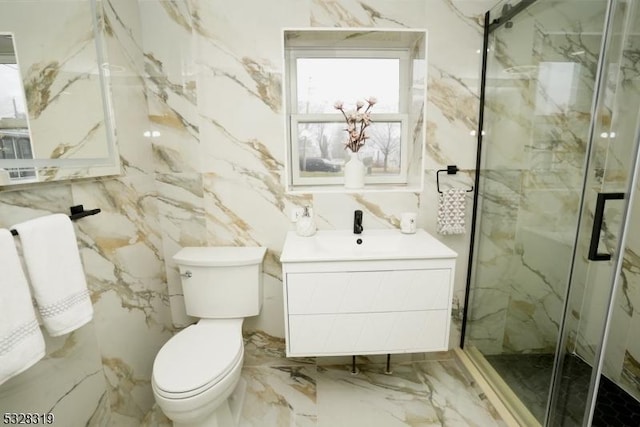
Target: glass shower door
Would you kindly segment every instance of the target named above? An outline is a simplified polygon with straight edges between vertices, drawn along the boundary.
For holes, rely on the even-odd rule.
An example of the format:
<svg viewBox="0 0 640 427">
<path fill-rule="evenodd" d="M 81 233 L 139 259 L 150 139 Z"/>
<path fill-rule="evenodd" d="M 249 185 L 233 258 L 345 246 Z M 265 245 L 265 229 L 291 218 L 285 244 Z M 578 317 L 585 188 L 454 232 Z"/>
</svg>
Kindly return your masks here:
<svg viewBox="0 0 640 427">
<path fill-rule="evenodd" d="M 607 13 L 607 1 L 552 1 L 538 0 L 516 15 L 505 19 L 512 7 L 503 2 L 490 12 L 490 19 L 499 18 L 489 36 L 484 103 L 484 129 L 478 173 L 478 201 L 473 262 L 465 336 L 465 349 L 475 362 L 501 391 L 503 399 L 510 402 L 524 424 L 544 423 L 548 405 L 556 355 L 572 267 L 576 237 L 583 205 L 584 180 L 587 173 L 594 119 L 593 102 L 598 85 L 598 67 Z"/>
<path fill-rule="evenodd" d="M 640 49 L 640 9 L 637 1 L 612 1 L 609 5 L 608 23 L 601 68 L 602 85 L 597 99 L 590 158 L 587 168 L 582 219 L 580 224 L 560 351 L 557 360 L 558 367 L 549 414 L 549 425 L 569 426 L 592 425 L 640 426 L 640 386 L 639 353 L 634 338 L 634 306 L 640 306 L 640 296 L 632 285 L 640 279 L 640 265 L 637 253 L 639 207 L 637 194 L 637 163 L 640 102 L 640 68 L 637 60 Z M 635 198 L 635 208 L 628 211 L 629 201 Z"/>
</svg>

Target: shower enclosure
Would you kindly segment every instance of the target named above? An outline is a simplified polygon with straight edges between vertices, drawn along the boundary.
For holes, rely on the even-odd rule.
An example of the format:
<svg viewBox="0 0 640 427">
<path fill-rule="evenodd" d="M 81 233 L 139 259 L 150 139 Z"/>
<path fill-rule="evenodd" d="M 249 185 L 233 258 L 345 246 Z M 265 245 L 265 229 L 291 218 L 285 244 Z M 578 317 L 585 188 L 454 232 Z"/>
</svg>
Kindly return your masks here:
<svg viewBox="0 0 640 427">
<path fill-rule="evenodd" d="M 640 204 L 637 170 L 640 118 L 640 2 L 633 0 L 515 0 L 500 3 L 486 14 L 478 158 L 471 257 L 461 347 L 523 425 L 578 426 L 640 426 Z"/>
</svg>

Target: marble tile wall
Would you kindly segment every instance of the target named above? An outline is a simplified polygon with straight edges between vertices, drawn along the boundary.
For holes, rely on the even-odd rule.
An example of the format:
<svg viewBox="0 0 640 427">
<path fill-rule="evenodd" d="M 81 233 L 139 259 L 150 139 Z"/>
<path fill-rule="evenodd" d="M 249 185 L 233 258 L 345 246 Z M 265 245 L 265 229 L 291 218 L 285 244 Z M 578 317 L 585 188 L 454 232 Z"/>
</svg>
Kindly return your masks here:
<svg viewBox="0 0 640 427">
<path fill-rule="evenodd" d="M 418 211 L 418 225 L 435 234 L 437 202 L 434 171 L 454 163 L 463 170 L 445 184 L 464 187 L 472 184 L 476 139 L 470 132 L 476 128 L 481 16 L 494 1 L 423 0 L 358 2 L 353 0 L 214 1 L 101 0 L 111 73 L 111 87 L 123 174 L 116 178 L 50 184 L 0 193 L 0 221 L 3 226 L 52 212 L 65 212 L 73 203 L 103 209 L 101 214 L 75 223 L 96 315 L 83 339 L 94 341 L 82 347 L 94 366 L 79 373 L 63 366 L 58 374 L 67 379 L 102 371 L 91 385 L 94 394 L 54 392 L 79 405 L 91 394 L 96 415 L 119 426 L 138 425 L 153 403 L 150 380 L 153 357 L 177 328 L 193 321 L 185 314 L 177 270 L 171 258 L 182 245 L 262 245 L 269 248 L 265 266 L 265 299 L 262 314 L 245 322 L 245 329 L 280 337 L 284 334 L 280 265 L 278 259 L 289 224 L 290 208 L 312 204 L 320 229 L 349 228 L 353 210 L 364 210 L 364 228 L 398 228 L 400 212 Z M 390 193 L 287 195 L 284 190 L 284 137 L 281 101 L 281 27 L 339 26 L 425 28 L 429 31 L 428 60 L 427 153 L 423 193 Z M 454 296 L 455 320 L 450 343 L 453 348 L 459 341 L 459 316 L 464 293 L 469 234 L 441 239 L 459 253 Z M 0 387 L 0 396 L 41 386 L 45 376 L 10 390 Z M 32 410 L 48 410 L 47 400 L 32 401 Z M 91 414 L 79 415 L 78 424 L 91 424 Z M 33 369 L 53 370 L 43 361 Z"/>
<path fill-rule="evenodd" d="M 96 336 L 96 326 L 94 321 L 71 333 L 60 337 L 53 338 L 41 327 L 46 345 L 46 356 L 27 371 L 11 379 L 0 386 L 0 412 L 24 412 L 53 413 L 57 422 L 67 425 L 79 425 L 106 426 L 110 421 L 110 409 L 106 383 Z M 0 226 L 7 227 L 19 222 L 51 213 L 64 212 L 74 203 L 70 185 L 61 186 L 42 183 L 39 187 L 25 193 L 17 192 L 3 193 L 0 220 Z"/>
<path fill-rule="evenodd" d="M 45 184 L 3 192 L 0 196 L 0 225 L 6 227 L 18 222 L 50 213 L 67 212 L 71 205 L 83 204 L 87 209 L 97 207 L 103 210 L 99 215 L 85 218 L 74 224 L 95 312 L 93 321 L 85 327 L 47 346 L 47 357 L 31 369 L 0 388 L 0 407 L 5 411 L 54 411 L 57 420 L 66 425 L 100 425 L 137 426 L 153 404 L 150 382 L 152 362 L 158 350 L 174 331 L 170 314 L 157 190 L 151 140 L 143 136 L 148 127 L 149 119 L 139 9 L 136 3 L 124 0 L 98 2 L 110 67 L 110 85 L 123 173 L 120 177 Z M 56 2 L 70 7 L 72 2 Z M 16 401 L 27 394 L 30 398 Z M 55 7 L 47 17 L 54 16 Z"/>
<path fill-rule="evenodd" d="M 453 162 L 466 171 L 451 181 L 451 185 L 469 185 L 474 161 L 474 139 L 472 135 L 477 111 L 477 67 L 480 29 L 477 17 L 484 7 L 477 2 L 435 2 L 407 1 L 399 8 L 388 1 L 378 1 L 364 6 L 357 2 L 313 1 L 285 1 L 267 6 L 259 2 L 246 0 L 233 5 L 221 1 L 141 2 L 145 68 L 152 71 L 148 101 L 153 126 L 162 135 L 153 140 L 159 196 L 162 221 L 171 221 L 163 238 L 173 320 L 176 325 L 186 325 L 192 320 L 185 316 L 177 268 L 170 258 L 184 244 L 263 245 L 269 248 L 265 270 L 266 299 L 262 315 L 245 323 L 247 329 L 260 329 L 276 336 L 283 335 L 280 265 L 277 260 L 286 233 L 292 226 L 288 219 L 289 211 L 295 206 L 312 205 L 320 228 L 349 228 L 353 209 L 365 210 L 364 228 L 398 227 L 400 212 L 419 211 L 420 226 L 434 232 L 436 211 L 435 170 Z M 429 29 L 429 88 L 426 187 L 423 193 L 410 193 L 349 195 L 337 194 L 291 195 L 285 193 L 285 154 L 281 87 L 282 67 L 280 31 L 284 27 L 311 27 L 356 26 L 422 28 Z M 455 297 L 462 300 L 466 236 L 448 238 L 448 243 L 461 253 Z M 447 38 L 444 22 L 461 27 L 458 39 Z M 456 47 L 454 55 L 443 52 L 451 42 Z"/>
</svg>

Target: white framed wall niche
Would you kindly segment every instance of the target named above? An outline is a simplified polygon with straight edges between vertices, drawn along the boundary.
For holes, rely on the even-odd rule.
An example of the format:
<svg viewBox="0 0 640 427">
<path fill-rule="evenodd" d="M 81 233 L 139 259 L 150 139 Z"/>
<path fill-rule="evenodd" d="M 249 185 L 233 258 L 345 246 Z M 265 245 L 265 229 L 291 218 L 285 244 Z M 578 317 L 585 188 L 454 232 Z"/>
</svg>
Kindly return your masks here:
<svg viewBox="0 0 640 427">
<path fill-rule="evenodd" d="M 426 134 L 427 31 L 410 29 L 330 28 L 282 29 L 284 82 L 283 86 L 284 120 L 286 139 L 286 188 L 288 193 L 359 192 L 403 191 L 420 193 L 423 189 Z M 357 102 L 363 102 L 366 107 L 370 98 L 377 100 L 370 111 L 372 124 L 366 129 L 367 140 L 358 153 L 365 166 L 366 172 L 364 189 L 345 189 L 343 168 L 350 155 L 345 146 L 348 137 L 344 115 L 334 107 L 337 101 L 343 103 L 346 114 L 355 111 Z"/>
</svg>

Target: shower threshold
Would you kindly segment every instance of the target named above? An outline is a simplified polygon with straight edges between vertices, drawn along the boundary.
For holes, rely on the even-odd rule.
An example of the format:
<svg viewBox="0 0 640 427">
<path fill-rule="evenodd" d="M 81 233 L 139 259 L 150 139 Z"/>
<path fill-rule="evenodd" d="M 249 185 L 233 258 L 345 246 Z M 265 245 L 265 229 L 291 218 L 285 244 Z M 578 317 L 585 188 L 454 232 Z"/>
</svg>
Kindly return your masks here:
<svg viewBox="0 0 640 427">
<path fill-rule="evenodd" d="M 508 426 L 541 427 L 540 423 L 518 396 L 486 359 L 484 355 L 474 347 L 456 350 L 456 353 L 461 361 L 484 391 L 505 420 L 509 417 L 500 410 L 502 406 L 511 418 L 511 422 L 507 421 Z"/>
<path fill-rule="evenodd" d="M 522 426 L 539 426 L 545 415 L 546 403 L 554 357 L 552 354 L 536 354 L 482 355 L 476 348 L 464 351 L 503 402 Z M 567 355 L 563 369 L 561 389 L 558 395 L 558 410 L 562 420 L 562 425 L 567 427 L 582 426 L 592 367 L 575 355 Z M 624 426 L 637 427 L 640 423 L 640 403 L 620 387 L 602 375 L 592 426 Z"/>
</svg>

